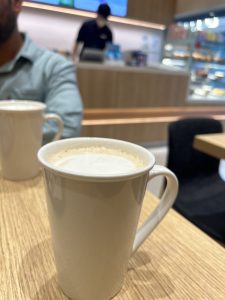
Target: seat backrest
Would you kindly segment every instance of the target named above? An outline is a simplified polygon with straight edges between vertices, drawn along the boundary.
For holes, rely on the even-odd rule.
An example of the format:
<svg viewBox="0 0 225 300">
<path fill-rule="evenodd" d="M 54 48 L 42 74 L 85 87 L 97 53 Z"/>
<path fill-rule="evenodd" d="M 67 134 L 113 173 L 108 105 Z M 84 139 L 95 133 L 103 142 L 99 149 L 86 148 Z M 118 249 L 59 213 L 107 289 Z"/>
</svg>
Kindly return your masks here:
<svg viewBox="0 0 225 300">
<path fill-rule="evenodd" d="M 169 150 L 168 155 L 168 168 L 172 170 L 177 176 L 179 180 L 185 179 L 185 178 L 218 172 L 219 160 L 203 153 L 193 148 L 193 142 L 195 134 L 217 133 L 222 132 L 222 126 L 220 122 L 216 120 L 208 118 L 189 118 L 185 119 L 182 119 L 174 122 L 169 125 L 168 140 L 168 146 Z"/>
</svg>

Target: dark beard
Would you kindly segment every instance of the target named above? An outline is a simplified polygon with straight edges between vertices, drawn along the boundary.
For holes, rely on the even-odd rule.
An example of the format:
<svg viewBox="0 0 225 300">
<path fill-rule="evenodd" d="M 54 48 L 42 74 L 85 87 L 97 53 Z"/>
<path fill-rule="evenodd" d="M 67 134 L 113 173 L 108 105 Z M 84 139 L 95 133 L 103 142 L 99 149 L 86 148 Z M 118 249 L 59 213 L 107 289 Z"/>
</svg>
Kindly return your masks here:
<svg viewBox="0 0 225 300">
<path fill-rule="evenodd" d="M 13 11 L 12 11 L 10 3 L 8 4 L 8 8 L 3 8 L 3 12 L 2 13 L 2 8 L 0 8 L 0 45 L 4 44 L 10 37 L 16 28 L 17 24 L 17 18 Z"/>
</svg>

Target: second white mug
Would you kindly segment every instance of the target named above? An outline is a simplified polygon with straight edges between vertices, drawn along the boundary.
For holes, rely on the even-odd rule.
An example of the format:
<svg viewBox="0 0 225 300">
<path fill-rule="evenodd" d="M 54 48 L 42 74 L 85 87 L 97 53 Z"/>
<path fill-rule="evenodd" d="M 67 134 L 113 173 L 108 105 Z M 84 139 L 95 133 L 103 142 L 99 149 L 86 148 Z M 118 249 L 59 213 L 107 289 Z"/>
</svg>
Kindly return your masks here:
<svg viewBox="0 0 225 300">
<path fill-rule="evenodd" d="M 42 128 L 45 121 L 54 120 L 58 126 L 58 131 L 54 138 L 55 141 L 61 137 L 63 130 L 63 121 L 57 114 L 44 114 L 44 112 L 46 105 L 40 102 L 33 101 L 11 100 L 5 100 L 0 102 L 0 155 L 2 174 L 4 178 L 12 180 L 23 180 L 31 178 L 35 176 L 39 173 L 40 167 L 37 158 L 37 152 L 42 143 Z"/>
</svg>

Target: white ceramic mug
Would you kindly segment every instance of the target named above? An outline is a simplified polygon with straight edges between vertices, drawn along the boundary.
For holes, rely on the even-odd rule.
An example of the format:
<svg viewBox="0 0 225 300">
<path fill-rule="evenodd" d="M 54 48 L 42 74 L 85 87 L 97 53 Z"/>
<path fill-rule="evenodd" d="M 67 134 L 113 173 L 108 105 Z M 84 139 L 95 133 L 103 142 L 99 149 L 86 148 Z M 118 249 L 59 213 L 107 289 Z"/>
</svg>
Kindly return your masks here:
<svg viewBox="0 0 225 300">
<path fill-rule="evenodd" d="M 75 300 L 109 300 L 121 289 L 129 258 L 139 247 L 164 217 L 176 198 L 178 187 L 177 179 L 173 173 L 165 167 L 156 165 L 154 157 L 149 151 L 140 146 L 124 141 L 100 138 L 75 138 L 50 143 L 42 147 L 38 153 L 39 160 L 44 168 L 46 191 L 49 217 L 52 233 L 54 250 L 59 283 L 66 295 Z M 136 231 L 147 183 L 153 178 L 161 175 L 166 177 L 168 183 L 157 207 L 140 228 Z M 112 159 L 112 170 L 103 164 L 105 152 L 110 153 L 119 152 L 123 157 L 127 152 L 129 159 L 134 157 L 141 161 L 140 166 L 126 172 L 118 171 Z M 86 163 L 89 158 L 82 159 L 77 154 L 85 152 L 88 156 L 97 154 L 98 173 Z M 80 165 L 81 171 L 75 171 L 76 165 Z M 63 165 L 65 157 L 68 165 Z M 74 154 L 78 160 L 73 160 Z M 117 166 L 120 170 L 121 162 Z"/>
<path fill-rule="evenodd" d="M 44 112 L 46 105 L 40 102 L 33 101 L 11 100 L 5 100 L 0 102 L 0 156 L 2 172 L 2 176 L 7 179 L 14 180 L 23 180 L 31 178 L 37 175 L 41 169 L 37 157 L 37 152 L 41 146 L 42 142 L 42 129 L 43 123 L 50 120 L 54 120 L 58 126 L 58 131 L 53 140 L 59 139 L 63 131 L 63 121 L 57 114 L 44 114 Z"/>
</svg>

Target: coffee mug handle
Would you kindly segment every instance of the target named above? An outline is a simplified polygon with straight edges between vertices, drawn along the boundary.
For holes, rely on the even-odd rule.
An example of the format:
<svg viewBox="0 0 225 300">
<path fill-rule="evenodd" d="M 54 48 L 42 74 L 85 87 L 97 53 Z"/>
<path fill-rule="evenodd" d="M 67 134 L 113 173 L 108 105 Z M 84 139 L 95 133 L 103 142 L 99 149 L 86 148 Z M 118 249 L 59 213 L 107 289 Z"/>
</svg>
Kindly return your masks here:
<svg viewBox="0 0 225 300">
<path fill-rule="evenodd" d="M 56 114 L 52 113 L 48 113 L 50 114 L 45 114 L 44 117 L 45 122 L 49 122 L 47 121 L 52 120 L 56 122 L 58 129 L 58 130 L 55 135 L 53 139 L 53 141 L 59 140 L 61 137 L 63 133 L 64 125 L 62 118 Z"/>
<path fill-rule="evenodd" d="M 159 165 L 155 165 L 151 171 L 150 170 L 148 181 L 152 179 L 157 176 L 165 176 L 166 180 L 167 180 L 167 184 L 158 205 L 152 213 L 146 220 L 144 223 L 138 230 L 135 237 L 132 254 L 135 252 L 156 227 L 160 223 L 167 213 L 173 204 L 176 198 L 178 190 L 178 182 L 176 176 L 167 168 Z"/>
</svg>

